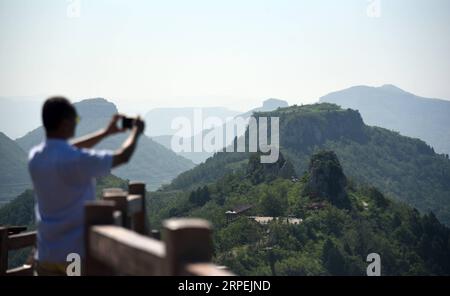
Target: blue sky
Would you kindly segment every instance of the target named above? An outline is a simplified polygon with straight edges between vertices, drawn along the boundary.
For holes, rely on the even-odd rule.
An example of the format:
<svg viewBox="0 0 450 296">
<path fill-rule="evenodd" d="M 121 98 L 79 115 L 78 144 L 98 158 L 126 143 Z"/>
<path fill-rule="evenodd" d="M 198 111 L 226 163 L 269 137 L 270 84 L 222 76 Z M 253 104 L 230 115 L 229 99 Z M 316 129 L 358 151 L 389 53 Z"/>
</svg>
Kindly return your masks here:
<svg viewBox="0 0 450 296">
<path fill-rule="evenodd" d="M 258 1 L 250 0 L 205 1 L 91 0 L 68 1 L 64 0 L 0 0 L 0 96 L 26 96 L 64 94 L 74 99 L 101 96 L 112 100 L 120 106 L 133 105 L 148 109 L 161 106 L 223 106 L 243 110 L 259 105 L 262 99 L 273 97 L 287 99 L 291 104 L 313 102 L 326 93 L 351 86 L 364 84 L 376 86 L 390 83 L 422 96 L 450 99 L 450 0 L 381 0 L 381 15 L 377 18 L 369 17 L 366 10 L 371 1 L 363 0 Z M 67 9 L 80 2 L 80 17 L 69 17 Z"/>
</svg>

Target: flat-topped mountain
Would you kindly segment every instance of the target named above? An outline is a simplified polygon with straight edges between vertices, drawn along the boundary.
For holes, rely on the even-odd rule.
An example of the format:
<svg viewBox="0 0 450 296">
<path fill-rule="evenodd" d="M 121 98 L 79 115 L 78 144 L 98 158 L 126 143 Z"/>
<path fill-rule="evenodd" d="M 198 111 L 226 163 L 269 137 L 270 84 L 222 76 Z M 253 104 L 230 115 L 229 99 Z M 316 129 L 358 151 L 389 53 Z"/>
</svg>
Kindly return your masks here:
<svg viewBox="0 0 450 296">
<path fill-rule="evenodd" d="M 359 110 L 366 124 L 375 126 L 379 126 L 399 132 L 403 135 L 421 139 L 429 144 L 439 153 L 443 153 L 450 154 L 450 132 L 448 127 L 450 126 L 450 101 L 437 99 L 426 98 L 418 96 L 403 90 L 393 85 L 384 85 L 380 87 L 357 86 L 331 93 L 320 98 L 320 102 L 327 102 L 334 103 L 343 107 Z"/>
</svg>

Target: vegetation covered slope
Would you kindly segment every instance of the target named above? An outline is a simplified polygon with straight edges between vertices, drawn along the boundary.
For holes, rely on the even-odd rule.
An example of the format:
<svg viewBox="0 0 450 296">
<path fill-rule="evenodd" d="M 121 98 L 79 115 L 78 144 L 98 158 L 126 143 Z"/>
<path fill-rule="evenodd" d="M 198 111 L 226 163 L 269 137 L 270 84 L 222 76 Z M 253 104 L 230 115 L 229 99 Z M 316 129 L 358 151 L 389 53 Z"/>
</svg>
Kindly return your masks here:
<svg viewBox="0 0 450 296">
<path fill-rule="evenodd" d="M 199 133 L 190 137 L 186 138 L 186 136 L 180 135 L 164 135 L 152 137 L 152 139 L 167 148 L 172 150 L 171 144 L 173 140 L 176 143 L 190 143 L 190 152 L 176 152 L 180 155 L 191 160 L 196 164 L 202 163 L 214 154 L 211 152 L 203 151 L 199 152 L 195 152 L 194 146 L 195 138 L 200 137 L 204 138 L 211 134 L 218 132 L 219 134 L 223 132 L 223 139 L 222 143 L 224 147 L 234 140 L 232 139 L 228 139 L 225 132 L 227 128 L 227 124 L 225 124 L 228 118 L 217 116 L 222 119 L 224 124 L 214 127 L 215 128 L 204 129 Z M 282 108 L 290 106 L 286 101 L 272 98 L 263 101 L 262 107 L 258 107 L 241 114 L 236 114 L 233 117 L 246 120 L 256 112 L 264 112 L 276 110 L 278 108 Z M 209 108 L 202 108 L 202 110 L 206 110 L 207 114 L 203 113 L 203 117 L 205 120 L 208 116 L 208 110 L 212 110 Z M 191 114 L 185 117 L 192 119 L 192 114 L 193 110 L 189 108 Z M 149 119 L 148 117 L 147 122 L 156 122 Z M 174 119 L 175 115 L 171 118 Z"/>
<path fill-rule="evenodd" d="M 309 164 L 307 172 L 298 180 L 279 168 L 285 167 L 285 159 L 281 158 L 278 165 L 258 165 L 259 157 L 251 156 L 244 172 L 231 173 L 210 184 L 187 193 L 176 192 L 170 199 L 165 191 L 153 194 L 152 207 L 153 225 L 158 225 L 162 219 L 174 216 L 192 216 L 206 218 L 214 224 L 215 261 L 242 275 L 366 275 L 367 254 L 378 253 L 381 257 L 381 275 L 450 275 L 450 230 L 441 224 L 432 213 L 422 215 L 415 209 L 386 197 L 374 187 L 359 185 L 345 176 L 334 152 L 324 151 L 314 155 Z M 252 209 L 233 221 L 227 221 L 225 212 L 240 205 L 253 205 Z M 246 216 L 266 216 L 279 218 L 267 224 L 261 224 Z M 300 223 L 287 224 L 287 217 L 301 218 Z"/>
<path fill-rule="evenodd" d="M 12 140 L 4 134 L 0 132 L 0 206 L 4 203 L 12 199 L 29 187 L 31 183 L 28 173 L 27 164 L 27 157 L 25 152 Z"/>
<path fill-rule="evenodd" d="M 406 202 L 424 213 L 433 211 L 441 222 L 450 225 L 450 161 L 446 155 L 436 154 L 433 149 L 421 140 L 406 137 L 394 132 L 378 127 L 371 127 L 364 124 L 359 113 L 350 109 L 343 109 L 333 104 L 324 103 L 304 106 L 294 106 L 277 110 L 272 112 L 257 113 L 257 116 L 275 116 L 280 118 L 280 140 L 281 150 L 292 163 L 296 171 L 300 175 L 307 170 L 309 159 L 313 153 L 321 149 L 333 150 L 339 158 L 345 174 L 359 182 L 372 185 L 380 189 L 382 193 L 399 200 Z M 199 186 L 214 181 L 228 173 L 238 171 L 244 168 L 243 164 L 248 157 L 247 153 L 219 153 L 197 167 L 178 176 L 167 189 L 169 190 L 192 189 L 193 184 Z"/>
</svg>

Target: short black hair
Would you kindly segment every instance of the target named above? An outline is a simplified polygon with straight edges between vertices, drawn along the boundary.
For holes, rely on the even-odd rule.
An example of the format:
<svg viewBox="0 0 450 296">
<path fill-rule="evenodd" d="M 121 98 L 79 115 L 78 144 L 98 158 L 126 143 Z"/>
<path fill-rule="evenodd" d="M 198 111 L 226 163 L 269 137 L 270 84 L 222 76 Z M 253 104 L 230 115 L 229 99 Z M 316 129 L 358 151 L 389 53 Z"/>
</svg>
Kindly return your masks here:
<svg viewBox="0 0 450 296">
<path fill-rule="evenodd" d="M 58 129 L 61 123 L 64 119 L 68 119 L 75 118 L 77 114 L 76 110 L 69 100 L 63 97 L 52 97 L 47 99 L 44 103 L 42 110 L 42 118 L 44 127 L 46 131 L 54 131 Z"/>
</svg>

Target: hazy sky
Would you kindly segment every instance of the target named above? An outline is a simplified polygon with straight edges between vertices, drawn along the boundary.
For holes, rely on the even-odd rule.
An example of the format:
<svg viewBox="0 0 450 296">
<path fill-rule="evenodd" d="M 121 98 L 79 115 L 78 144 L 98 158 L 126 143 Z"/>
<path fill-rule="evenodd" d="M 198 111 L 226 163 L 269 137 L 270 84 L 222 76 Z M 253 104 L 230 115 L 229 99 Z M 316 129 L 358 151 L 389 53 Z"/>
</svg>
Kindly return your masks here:
<svg viewBox="0 0 450 296">
<path fill-rule="evenodd" d="M 225 106 L 239 110 L 245 110 L 260 104 L 263 99 L 271 97 L 286 99 L 292 104 L 312 102 L 329 92 L 355 85 L 366 84 L 375 86 L 390 83 L 422 96 L 450 99 L 450 0 L 378 0 L 381 5 L 380 15 L 374 9 L 368 15 L 367 8 L 374 0 L 283 1 L 243 0 L 212 1 L 84 0 L 75 1 L 61 0 L 0 0 L 0 96 L 29 96 L 53 94 L 64 94 L 73 99 L 104 96 L 122 106 L 131 106 L 148 109 L 160 106 Z"/>
</svg>

